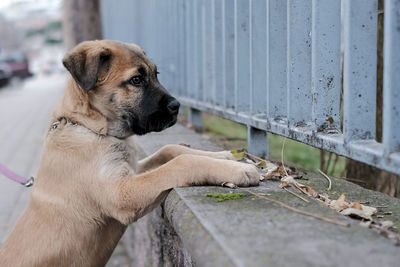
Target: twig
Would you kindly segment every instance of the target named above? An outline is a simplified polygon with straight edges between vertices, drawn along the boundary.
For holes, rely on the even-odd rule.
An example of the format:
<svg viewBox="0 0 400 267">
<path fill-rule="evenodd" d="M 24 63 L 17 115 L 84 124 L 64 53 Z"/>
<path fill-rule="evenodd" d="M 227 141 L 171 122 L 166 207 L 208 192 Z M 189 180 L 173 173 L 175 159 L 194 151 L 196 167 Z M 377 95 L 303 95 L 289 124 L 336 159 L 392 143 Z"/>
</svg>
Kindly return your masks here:
<svg viewBox="0 0 400 267">
<path fill-rule="evenodd" d="M 310 201 L 297 194 L 291 191 L 284 187 L 283 188 L 284 190 L 288 192 L 302 200 L 306 202 L 306 203 L 310 203 L 308 202 Z"/>
<path fill-rule="evenodd" d="M 259 157 L 254 155 L 253 155 L 245 151 L 244 154 L 249 157 L 253 159 L 255 159 L 259 161 L 264 161 L 266 160 Z"/>
<path fill-rule="evenodd" d="M 282 145 L 281 156 L 281 161 L 283 169 L 287 177 L 288 176 L 289 176 L 286 170 L 286 168 L 284 164 L 284 155 L 283 157 L 284 153 L 284 148 L 286 140 L 286 139 L 285 137 Z"/>
<path fill-rule="evenodd" d="M 332 183 L 330 178 L 328 177 L 330 176 L 328 176 L 323 172 L 319 169 L 318 170 L 321 175 L 322 175 L 328 180 L 329 184 L 327 190 L 328 191 L 332 190 L 331 189 L 331 187 Z"/>
<path fill-rule="evenodd" d="M 245 191 L 260 198 L 262 198 L 272 202 L 280 206 L 300 214 L 308 216 L 313 217 L 320 220 L 334 224 L 345 227 L 349 227 L 349 224 L 331 219 L 315 214 L 301 210 L 295 208 L 277 200 L 258 194 L 247 189 L 243 189 L 243 187 L 241 190 Z"/>
</svg>

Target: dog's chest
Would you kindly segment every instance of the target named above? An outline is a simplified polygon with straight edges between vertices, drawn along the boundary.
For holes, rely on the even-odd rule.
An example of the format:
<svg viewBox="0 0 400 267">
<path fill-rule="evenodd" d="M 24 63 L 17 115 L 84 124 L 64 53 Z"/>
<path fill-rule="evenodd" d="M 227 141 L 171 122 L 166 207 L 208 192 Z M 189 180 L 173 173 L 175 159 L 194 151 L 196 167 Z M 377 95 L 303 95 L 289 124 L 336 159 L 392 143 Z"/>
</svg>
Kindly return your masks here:
<svg viewBox="0 0 400 267">
<path fill-rule="evenodd" d="M 105 155 L 112 163 L 110 164 L 114 165 L 115 164 L 120 165 L 124 163 L 128 163 L 131 168 L 136 171 L 137 167 L 137 154 L 136 147 L 133 142 L 134 141 L 128 140 L 121 140 L 114 138 L 112 139 L 114 139 L 112 143 L 110 145 L 106 155 Z"/>
</svg>

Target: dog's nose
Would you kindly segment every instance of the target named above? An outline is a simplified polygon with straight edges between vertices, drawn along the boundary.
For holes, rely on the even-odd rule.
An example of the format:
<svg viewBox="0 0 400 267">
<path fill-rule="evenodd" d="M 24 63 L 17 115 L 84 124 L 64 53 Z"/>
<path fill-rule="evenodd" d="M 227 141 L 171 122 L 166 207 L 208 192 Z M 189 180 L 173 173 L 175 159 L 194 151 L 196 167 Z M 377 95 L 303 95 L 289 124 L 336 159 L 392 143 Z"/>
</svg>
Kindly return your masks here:
<svg viewBox="0 0 400 267">
<path fill-rule="evenodd" d="M 175 99 L 174 99 L 168 103 L 167 108 L 169 112 L 171 115 L 174 114 L 178 113 L 180 105 L 180 103 Z"/>
</svg>

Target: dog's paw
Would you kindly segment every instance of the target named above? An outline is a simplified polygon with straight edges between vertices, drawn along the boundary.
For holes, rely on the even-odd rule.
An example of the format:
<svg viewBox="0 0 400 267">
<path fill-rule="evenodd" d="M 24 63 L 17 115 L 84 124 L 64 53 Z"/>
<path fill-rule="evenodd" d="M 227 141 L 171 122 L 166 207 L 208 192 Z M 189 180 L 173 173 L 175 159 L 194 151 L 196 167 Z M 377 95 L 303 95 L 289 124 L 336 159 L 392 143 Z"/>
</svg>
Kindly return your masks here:
<svg viewBox="0 0 400 267">
<path fill-rule="evenodd" d="M 235 157 L 233 155 L 230 151 L 222 151 L 218 152 L 213 152 L 211 156 L 216 159 L 219 159 L 232 160 L 236 161 Z"/>
<path fill-rule="evenodd" d="M 239 186 L 251 186 L 258 185 L 260 180 L 260 175 L 257 168 L 253 165 L 244 163 L 236 162 L 232 162 L 232 169 L 231 177 L 227 178 L 226 177 L 226 182 L 231 182 Z"/>
</svg>

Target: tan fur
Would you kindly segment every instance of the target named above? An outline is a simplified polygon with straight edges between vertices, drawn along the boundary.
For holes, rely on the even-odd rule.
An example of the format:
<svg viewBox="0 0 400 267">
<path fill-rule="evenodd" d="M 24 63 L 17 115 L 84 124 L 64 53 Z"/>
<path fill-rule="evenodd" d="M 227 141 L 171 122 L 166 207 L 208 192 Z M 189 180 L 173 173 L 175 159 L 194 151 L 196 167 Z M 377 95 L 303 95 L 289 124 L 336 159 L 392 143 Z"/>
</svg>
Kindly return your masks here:
<svg viewBox="0 0 400 267">
<path fill-rule="evenodd" d="M 141 95 L 140 89 L 127 86 L 124 90 L 118 87 L 120 83 L 135 74 L 139 63 L 146 65 L 149 71 L 155 69 L 154 65 L 146 56 L 142 49 L 137 46 L 108 41 L 83 42 L 68 55 L 67 59 L 75 55 L 79 62 L 81 56 L 95 56 L 102 52 L 112 56 L 113 60 L 110 66 L 98 70 L 95 90 L 85 91 L 72 77 L 67 83 L 64 95 L 54 112 L 53 119 L 46 137 L 45 144 L 30 202 L 10 235 L 0 250 L 0 266 L 104 266 L 127 226 L 156 207 L 170 189 L 177 187 L 206 184 L 218 185 L 228 181 L 244 186 L 258 184 L 259 176 L 256 167 L 228 160 L 233 158 L 230 152 L 210 152 L 200 151 L 178 145 L 169 145 L 144 160 L 137 162 L 135 149 L 130 138 L 116 138 L 113 133 L 119 134 L 121 129 L 118 125 L 118 105 L 112 106 L 114 102 L 130 101 L 133 110 Z M 110 98 L 111 93 L 115 100 L 112 104 Z M 84 66 L 89 69 L 94 66 Z"/>
</svg>

